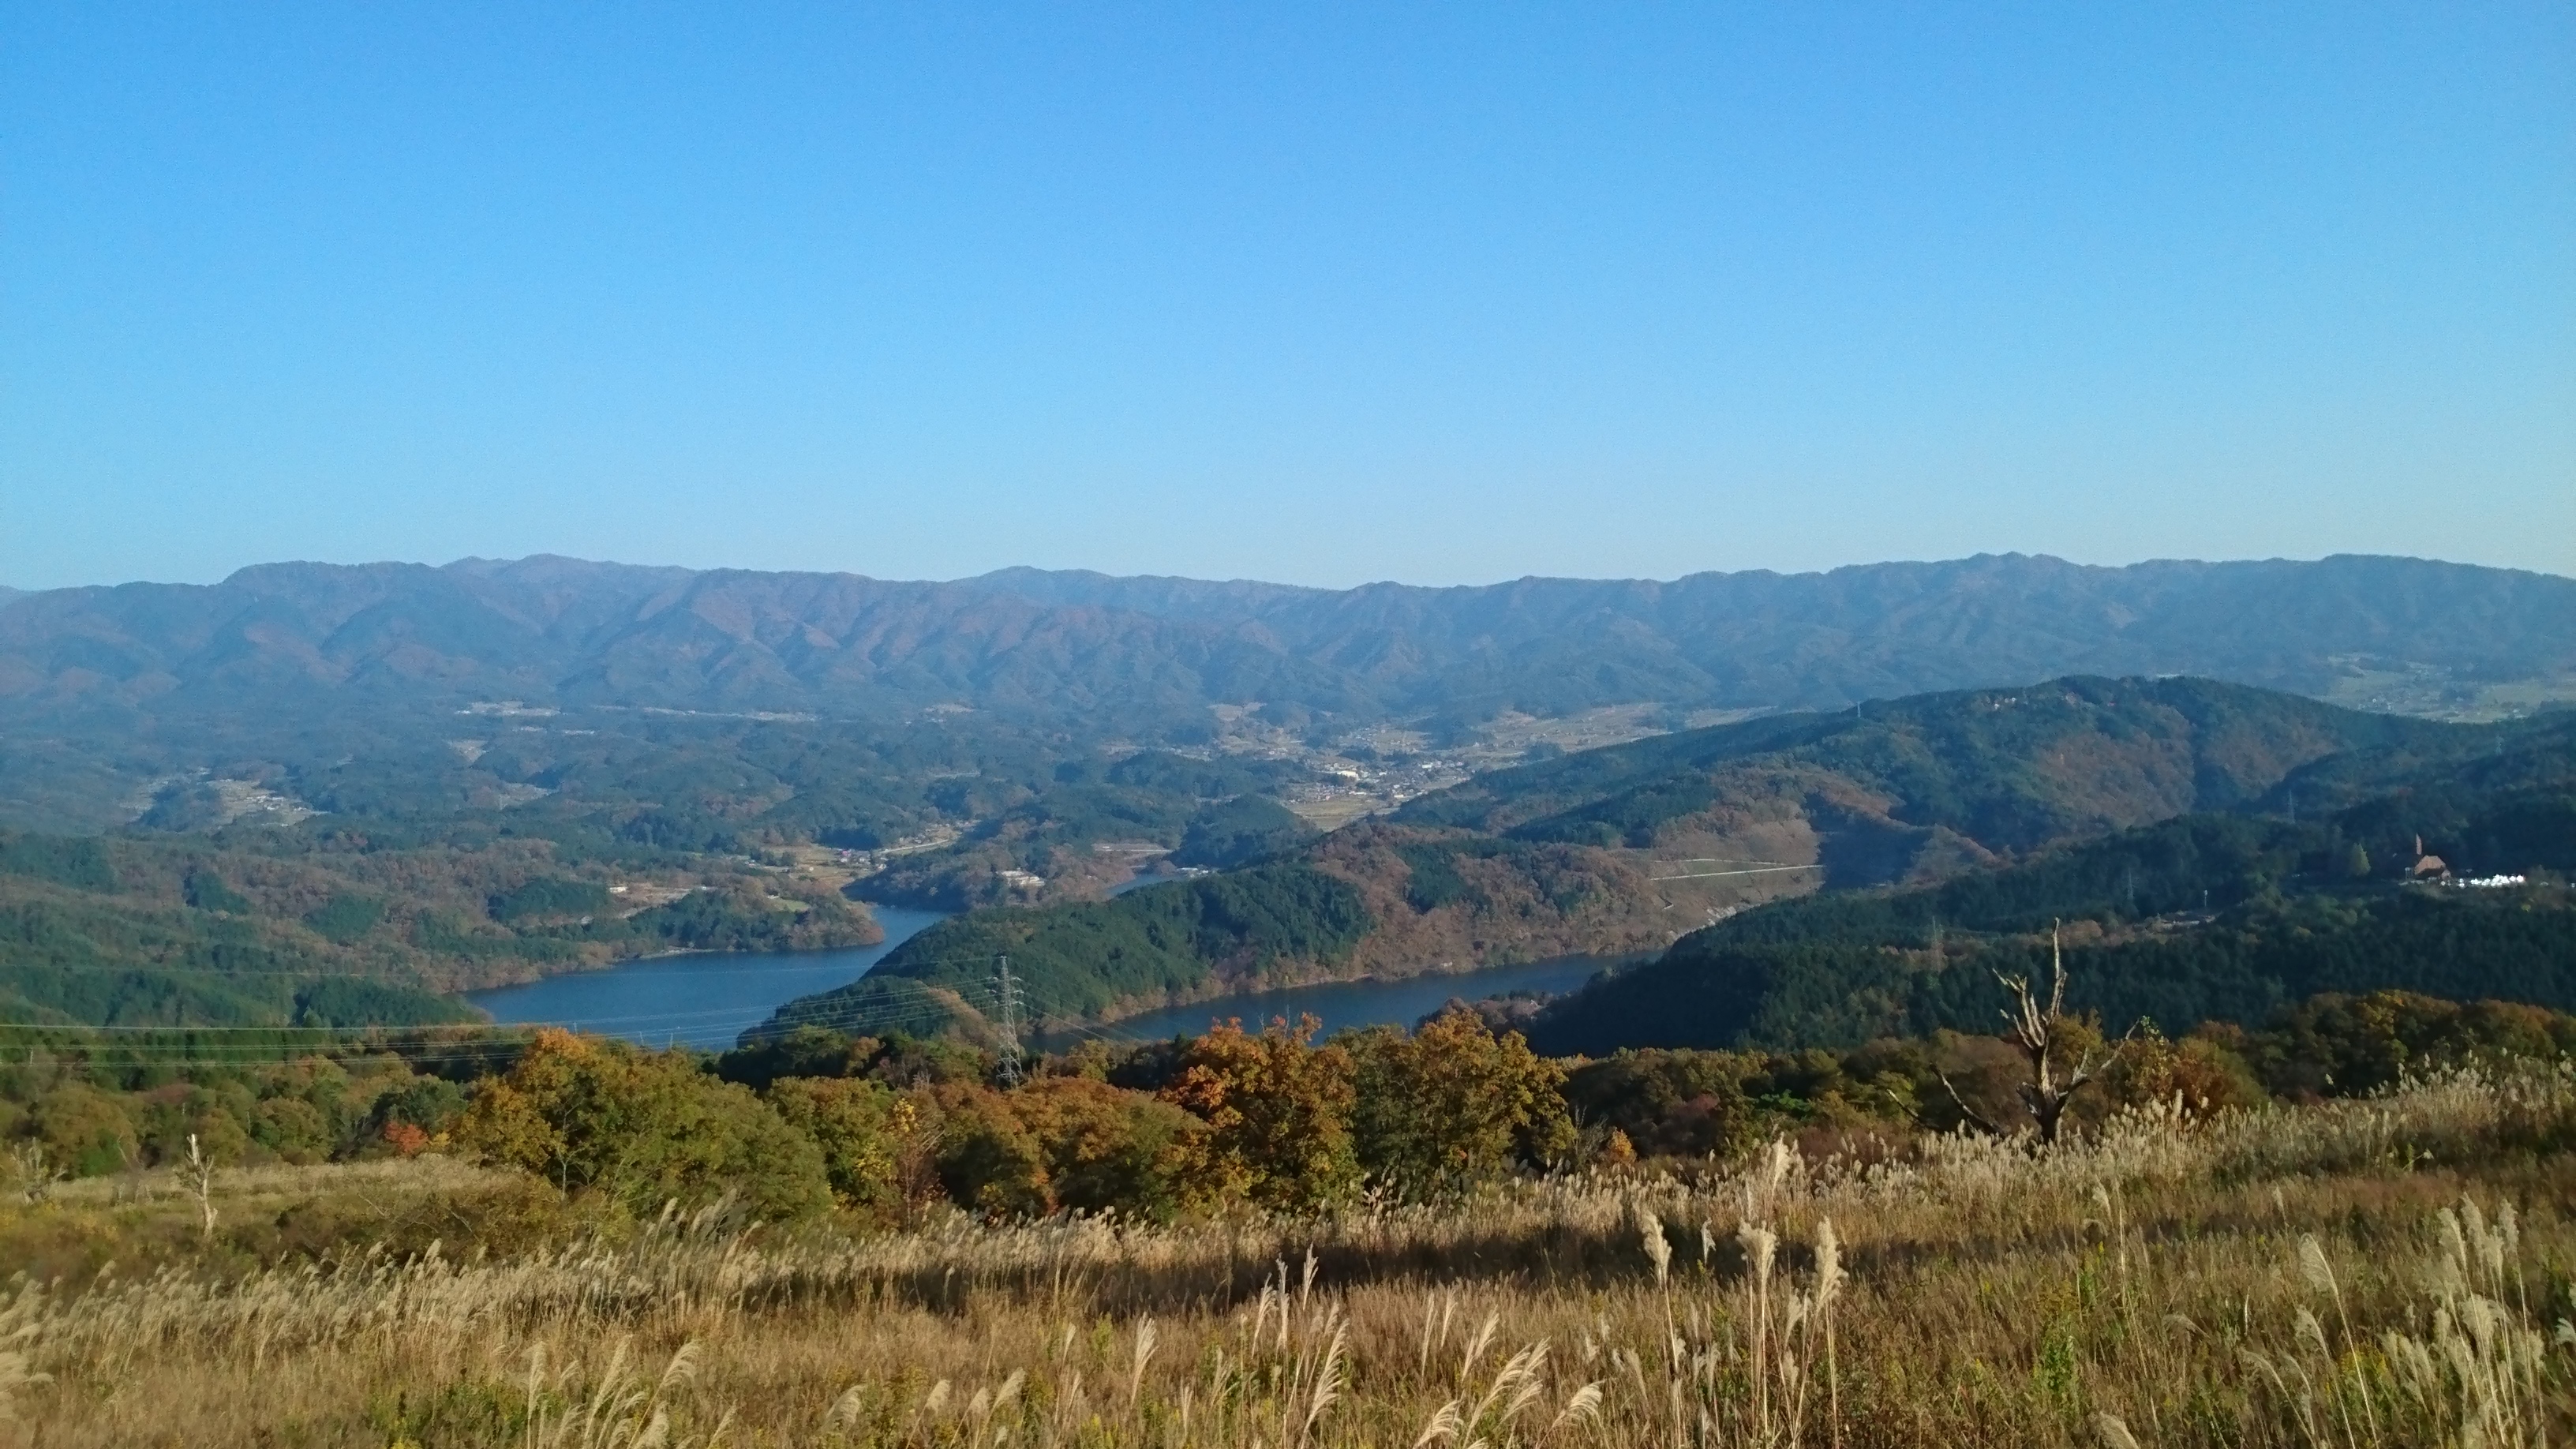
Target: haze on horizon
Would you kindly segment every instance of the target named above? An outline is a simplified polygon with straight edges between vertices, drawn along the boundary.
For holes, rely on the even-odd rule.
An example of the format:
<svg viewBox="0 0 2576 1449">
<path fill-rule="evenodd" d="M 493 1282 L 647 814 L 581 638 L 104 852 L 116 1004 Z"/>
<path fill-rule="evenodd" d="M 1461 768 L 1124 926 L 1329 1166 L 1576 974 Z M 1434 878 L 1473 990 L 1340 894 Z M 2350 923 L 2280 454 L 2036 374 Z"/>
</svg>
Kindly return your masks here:
<svg viewBox="0 0 2576 1449">
<path fill-rule="evenodd" d="M 2576 11 L 2532 2 L 2444 9 L 2179 5 L 2133 15 L 1843 10 L 1442 13 L 1349 7 L 1270 15 L 1005 7 L 971 16 L 705 6 L 560 20 L 511 10 L 183 12 L 106 5 L 17 16 L 0 85 L 0 585 L 215 580 L 248 563 L 531 555 L 947 579 L 1018 565 L 1328 585 L 1676 575 L 2023 550 L 2087 563 L 2383 552 L 2576 575 Z"/>
<path fill-rule="evenodd" d="M 1687 569 L 1664 575 L 1622 574 L 1584 575 L 1532 572 L 1506 577 L 1421 581 L 1399 578 L 1361 579 L 1348 584 L 1314 584 L 1250 574 L 1210 575 L 1163 570 L 1122 574 L 1070 565 L 1058 570 L 1034 571 L 1093 575 L 1110 579 L 1159 579 L 1222 584 L 1277 586 L 1343 592 L 1382 586 L 1479 589 L 1532 581 L 1675 584 L 1697 576 L 1765 573 L 1800 576 L 1918 564 L 1937 566 L 2000 556 L 2038 557 L 2090 567 L 2121 568 L 2132 564 L 2284 562 L 2278 554 L 2260 560 L 2145 558 L 2112 564 L 2018 551 L 1987 551 L 1976 555 L 1848 561 L 1795 569 L 1771 569 L 1757 563 L 1737 568 Z M 828 567 L 767 569 L 727 563 L 675 564 L 661 560 L 588 559 L 542 551 L 514 558 L 468 555 L 448 560 L 382 559 L 318 560 L 264 559 L 207 579 L 124 579 L 49 586 L 68 588 L 146 584 L 214 584 L 244 570 L 310 564 L 364 567 L 389 564 L 441 568 L 465 564 L 510 564 L 539 559 L 559 559 L 570 563 L 649 568 L 675 567 L 707 572 L 852 575 L 890 584 L 971 583 L 1032 566 L 1003 564 L 971 574 L 937 577 Z M 2346 555 L 2334 556 L 2420 559 L 2417 555 Z M 2523 570 L 2555 577 L 2569 576 L 2550 570 Z M 2440 565 L 2456 560 L 2427 560 Z"/>
</svg>

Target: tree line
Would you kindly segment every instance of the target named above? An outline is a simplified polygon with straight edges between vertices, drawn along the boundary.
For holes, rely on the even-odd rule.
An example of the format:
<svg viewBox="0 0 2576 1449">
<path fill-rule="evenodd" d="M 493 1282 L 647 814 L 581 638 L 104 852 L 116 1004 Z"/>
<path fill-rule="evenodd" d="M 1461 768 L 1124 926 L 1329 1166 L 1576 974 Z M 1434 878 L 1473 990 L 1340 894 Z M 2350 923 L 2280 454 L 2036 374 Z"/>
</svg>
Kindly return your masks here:
<svg viewBox="0 0 2576 1449">
<path fill-rule="evenodd" d="M 257 1059 L 287 1044 L 203 1034 L 107 1045 L 21 1028 L 0 1049 L 0 1158 L 31 1198 L 60 1178 L 143 1171 L 185 1160 L 190 1138 L 218 1162 L 358 1160 L 442 1151 L 517 1170 L 568 1200 L 629 1217 L 729 1196 L 755 1216 L 892 1227 L 948 1206 L 1000 1219 L 1074 1211 L 1160 1220 L 1243 1211 L 1310 1213 L 1373 1195 L 1392 1201 L 1442 1200 L 1516 1174 L 1661 1162 L 1689 1170 L 1736 1161 L 1777 1135 L 1800 1135 L 1815 1150 L 1897 1151 L 1912 1134 L 1974 1124 L 2029 1129 L 2027 1074 L 2007 1038 L 1943 1032 L 1837 1050 L 1628 1050 L 1598 1059 L 1548 1059 L 1456 1006 L 1408 1032 L 1382 1027 L 1319 1040 L 1313 1023 L 1220 1024 L 1199 1037 L 1118 1048 L 1095 1041 L 1005 1085 L 990 1054 L 952 1039 L 854 1036 L 809 1026 L 713 1057 L 549 1030 L 521 1040 L 454 1030 L 317 1049 L 287 1061 Z M 2282 1010 L 2257 1029 L 2215 1024 L 2173 1040 L 2144 1025 L 2109 1052 L 2096 1014 L 2051 1022 L 2063 1059 L 2105 1062 L 2088 1092 L 2063 1103 L 2071 1131 L 2148 1101 L 2196 1114 L 2378 1089 L 2410 1071 L 2494 1056 L 2557 1058 L 2576 1050 L 2576 1017 L 2535 1007 L 2381 992 L 2323 995 Z"/>
</svg>

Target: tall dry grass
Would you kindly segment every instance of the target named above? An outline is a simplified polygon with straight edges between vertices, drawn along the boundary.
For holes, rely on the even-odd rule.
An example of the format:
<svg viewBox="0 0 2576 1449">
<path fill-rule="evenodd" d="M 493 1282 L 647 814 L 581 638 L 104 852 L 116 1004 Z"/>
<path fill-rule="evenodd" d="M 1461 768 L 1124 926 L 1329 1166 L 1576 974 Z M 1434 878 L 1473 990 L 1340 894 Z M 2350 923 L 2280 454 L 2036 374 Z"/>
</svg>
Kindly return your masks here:
<svg viewBox="0 0 2576 1449">
<path fill-rule="evenodd" d="M 1809 1161 L 1778 1145 L 1735 1172 L 1683 1178 L 1597 1174 L 1519 1185 L 1446 1207 L 1362 1208 L 1319 1220 L 1212 1222 L 1165 1228 L 1090 1219 L 989 1226 L 961 1218 L 878 1239 L 744 1231 L 716 1209 L 527 1252 L 360 1252 L 269 1271 L 216 1272 L 182 1256 L 149 1273 L 104 1272 L 77 1290 L 22 1281 L 0 1317 L 0 1391 L 8 1434 L 41 1445 L 961 1445 L 1318 1446 L 2075 1444 L 2538 1445 L 2576 1433 L 2575 1225 L 2575 1074 L 2455 1074 L 2373 1100 L 2191 1120 L 2147 1111 L 2042 1154 L 1981 1138 L 1930 1138 L 1895 1162 Z M 215 1177 L 210 1200 L 230 1217 L 277 1202 L 282 1184 Z M 399 1191 L 400 1174 L 377 1168 L 365 1190 Z"/>
</svg>

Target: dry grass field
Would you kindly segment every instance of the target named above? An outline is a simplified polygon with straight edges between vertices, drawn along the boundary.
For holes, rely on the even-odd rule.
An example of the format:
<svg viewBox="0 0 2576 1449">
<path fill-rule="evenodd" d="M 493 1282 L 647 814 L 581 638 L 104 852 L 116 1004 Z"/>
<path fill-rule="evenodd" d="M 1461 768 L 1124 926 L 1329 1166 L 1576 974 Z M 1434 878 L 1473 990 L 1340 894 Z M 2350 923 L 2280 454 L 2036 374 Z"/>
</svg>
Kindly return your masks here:
<svg viewBox="0 0 2576 1449">
<path fill-rule="evenodd" d="M 1885 1161 L 1807 1160 L 1783 1144 L 1726 1173 L 1582 1177 L 1516 1185 L 1456 1205 L 1150 1227 L 1081 1219 L 993 1226 L 950 1215 L 893 1236 L 735 1228 L 720 1208 L 624 1226 L 531 1208 L 533 1184 L 434 1160 L 214 1176 L 204 1203 L 174 1178 L 84 1184 L 0 1213 L 0 1247 L 26 1264 L 0 1322 L 0 1436 L 44 1446 L 545 1445 L 1503 1446 L 1508 1445 L 2538 1445 L 2576 1435 L 2575 1072 L 2563 1067 L 2420 1081 L 2385 1097 L 2189 1120 L 2147 1112 L 2045 1154 L 1982 1138 L 1929 1138 Z"/>
</svg>

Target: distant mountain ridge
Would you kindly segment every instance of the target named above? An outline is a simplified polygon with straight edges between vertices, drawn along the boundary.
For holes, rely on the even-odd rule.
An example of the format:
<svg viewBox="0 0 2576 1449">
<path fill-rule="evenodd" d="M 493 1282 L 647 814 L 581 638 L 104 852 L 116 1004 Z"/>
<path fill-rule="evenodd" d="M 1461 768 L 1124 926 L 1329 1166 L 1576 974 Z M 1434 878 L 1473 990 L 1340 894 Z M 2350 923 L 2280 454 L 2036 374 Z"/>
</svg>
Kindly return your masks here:
<svg viewBox="0 0 2576 1449">
<path fill-rule="evenodd" d="M 2084 566 L 2045 556 L 2005 554 L 1942 562 L 1856 565 L 1819 573 L 1700 573 L 1669 582 L 1530 578 L 1486 586 L 1431 588 L 1379 583 L 1341 592 L 1265 584 L 1010 569 L 963 581 L 963 585 L 1057 606 L 1085 606 L 1263 631 L 1296 652 L 1387 685 L 1440 673 L 1448 696 L 1549 688 L 1528 677 L 1562 672 L 1560 708 L 1629 699 L 1813 707 L 2074 674 L 2189 674 L 2321 694 L 2344 660 L 2427 663 L 2500 678 L 2564 668 L 2576 658 L 2576 579 L 2411 559 L 2343 555 L 2317 561 L 2151 562 L 2121 567 Z"/>
<path fill-rule="evenodd" d="M 1694 708 L 1832 708 L 1867 699 L 2061 676 L 2186 673 L 2318 695 L 2362 667 L 2496 681 L 2576 671 L 2576 580 L 2525 572 L 2383 557 L 2089 567 L 2040 556 L 1992 555 L 1948 562 L 1870 564 L 1811 574 L 1705 573 L 1669 582 L 1538 579 L 1447 589 L 1381 583 L 1348 590 L 1014 569 L 952 583 L 890 582 L 853 575 L 641 567 L 550 557 L 428 565 L 262 564 L 211 586 L 139 584 L 0 595 L 0 716 L 73 718 L 101 711 L 218 712 L 312 700 L 449 707 L 479 701 L 861 714 L 955 703 L 1150 732 L 1200 717 L 1208 703 L 1264 701 L 1349 719 L 1434 715 L 1479 720 L 1507 707 L 1546 715 L 1643 700 Z"/>
</svg>

